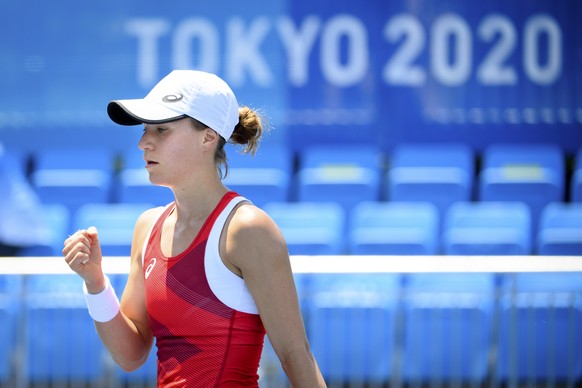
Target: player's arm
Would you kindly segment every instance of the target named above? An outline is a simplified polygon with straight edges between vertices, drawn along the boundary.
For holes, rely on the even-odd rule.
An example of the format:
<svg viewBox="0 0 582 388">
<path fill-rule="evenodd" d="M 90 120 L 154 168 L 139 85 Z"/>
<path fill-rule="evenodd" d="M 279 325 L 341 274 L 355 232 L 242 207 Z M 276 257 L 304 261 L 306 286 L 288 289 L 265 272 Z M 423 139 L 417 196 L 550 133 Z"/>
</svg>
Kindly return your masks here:
<svg viewBox="0 0 582 388">
<path fill-rule="evenodd" d="M 120 314 L 110 323 L 96 323 L 98 333 L 114 360 L 126 371 L 132 371 L 143 365 L 149 355 L 153 341 L 153 337 L 150 327 L 145 302 L 145 286 L 142 265 L 142 249 L 150 229 L 161 209 L 157 208 L 146 212 L 137 220 L 132 243 L 130 269 L 126 286 L 123 292 L 120 304 Z"/>
<path fill-rule="evenodd" d="M 292 273 L 286 244 L 280 231 L 272 219 L 261 210 L 251 205 L 241 205 L 235 212 L 228 226 L 221 250 L 225 261 L 235 266 L 240 272 L 255 301 L 270 341 L 293 387 L 324 387 L 325 383 L 310 349 L 299 306 L 297 293 Z"/>
<path fill-rule="evenodd" d="M 101 340 L 115 361 L 125 370 L 130 371 L 136 369 L 144 363 L 148 356 L 153 342 L 153 338 L 150 328 L 145 303 L 145 288 L 143 279 L 141 258 L 143 243 L 155 217 L 159 213 L 160 209 L 151 209 L 142 214 L 136 223 L 132 243 L 130 269 L 127 284 L 123 293 L 118 313 L 111 319 L 105 322 L 95 321 L 95 325 Z M 68 265 L 85 280 L 86 291 L 92 295 L 100 294 L 106 288 L 106 281 L 101 266 L 101 251 L 96 230 L 79 231 L 65 241 L 63 252 Z"/>
</svg>

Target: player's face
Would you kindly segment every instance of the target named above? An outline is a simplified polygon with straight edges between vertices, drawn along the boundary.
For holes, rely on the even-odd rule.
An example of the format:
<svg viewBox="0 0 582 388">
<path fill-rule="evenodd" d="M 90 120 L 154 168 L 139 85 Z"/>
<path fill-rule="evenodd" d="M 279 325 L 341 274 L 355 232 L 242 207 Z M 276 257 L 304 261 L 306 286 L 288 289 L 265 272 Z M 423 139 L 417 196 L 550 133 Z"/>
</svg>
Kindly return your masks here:
<svg viewBox="0 0 582 388">
<path fill-rule="evenodd" d="M 205 132 L 193 128 L 191 120 L 187 118 L 172 122 L 160 124 L 144 124 L 144 132 L 138 144 L 139 148 L 144 152 L 145 167 L 149 174 L 150 180 L 153 184 L 172 187 L 178 185 L 184 174 L 192 175 L 194 169 L 200 165 L 201 159 L 200 145 Z"/>
</svg>

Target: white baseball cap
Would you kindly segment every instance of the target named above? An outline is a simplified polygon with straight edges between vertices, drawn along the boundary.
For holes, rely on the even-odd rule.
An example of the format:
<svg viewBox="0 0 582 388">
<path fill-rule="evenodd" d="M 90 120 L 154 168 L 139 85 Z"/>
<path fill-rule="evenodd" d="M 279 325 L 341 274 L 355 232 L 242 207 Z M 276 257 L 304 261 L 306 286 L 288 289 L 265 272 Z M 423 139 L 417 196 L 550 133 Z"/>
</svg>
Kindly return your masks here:
<svg viewBox="0 0 582 388">
<path fill-rule="evenodd" d="M 107 111 L 110 118 L 116 123 L 122 125 L 157 124 L 177 120 L 188 116 L 194 118 L 220 134 L 224 139 L 228 140 L 239 121 L 238 105 L 235 95 L 226 82 L 214 74 L 192 70 L 174 70 L 160 81 L 149 93 L 144 99 L 113 100 L 108 104 Z"/>
</svg>

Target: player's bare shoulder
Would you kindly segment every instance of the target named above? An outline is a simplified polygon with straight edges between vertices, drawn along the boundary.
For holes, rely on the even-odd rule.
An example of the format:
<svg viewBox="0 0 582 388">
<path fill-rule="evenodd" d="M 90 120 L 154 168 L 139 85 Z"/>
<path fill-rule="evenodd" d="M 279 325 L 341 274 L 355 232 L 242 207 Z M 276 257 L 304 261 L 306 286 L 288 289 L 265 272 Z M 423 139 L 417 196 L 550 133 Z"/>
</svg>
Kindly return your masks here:
<svg viewBox="0 0 582 388">
<path fill-rule="evenodd" d="M 147 222 L 152 221 L 158 218 L 163 212 L 166 208 L 165 206 L 157 206 L 159 207 L 154 207 L 146 210 L 141 214 L 138 220 L 139 221 L 149 223 Z"/>
<path fill-rule="evenodd" d="M 141 257 L 141 249 L 151 229 L 156 221 L 164 211 L 165 207 L 156 207 L 147 210 L 142 213 L 138 218 L 135 225 L 132 244 L 132 252 L 132 256 Z"/>
<path fill-rule="evenodd" d="M 152 226 L 155 221 L 159 218 L 163 211 L 164 211 L 165 207 L 154 207 L 156 208 L 151 208 L 143 212 L 138 218 L 136 222 L 136 232 L 142 232 L 142 228 L 147 233 Z"/>
<path fill-rule="evenodd" d="M 248 202 L 243 202 L 236 207 L 232 213 L 228 225 L 228 239 L 231 244 L 235 244 L 239 248 L 245 247 L 249 249 L 248 245 L 253 245 L 252 249 L 256 249 L 262 245 L 273 247 L 273 248 L 284 243 L 283 237 L 277 225 L 271 217 L 263 210 Z"/>
<path fill-rule="evenodd" d="M 289 258 L 287 246 L 280 229 L 272 218 L 263 210 L 249 203 L 241 203 L 231 214 L 231 218 L 227 228 L 221 239 L 221 253 L 223 260 L 237 268 L 241 275 L 247 280 L 255 278 L 253 274 L 260 274 L 266 271 L 272 271 L 276 268 L 287 268 L 289 264 Z"/>
<path fill-rule="evenodd" d="M 245 201 L 238 205 L 233 212 L 230 222 L 230 227 L 233 228 L 233 232 L 251 233 L 256 232 L 263 233 L 268 231 L 271 229 L 278 229 L 276 224 L 266 212 L 249 202 Z"/>
</svg>

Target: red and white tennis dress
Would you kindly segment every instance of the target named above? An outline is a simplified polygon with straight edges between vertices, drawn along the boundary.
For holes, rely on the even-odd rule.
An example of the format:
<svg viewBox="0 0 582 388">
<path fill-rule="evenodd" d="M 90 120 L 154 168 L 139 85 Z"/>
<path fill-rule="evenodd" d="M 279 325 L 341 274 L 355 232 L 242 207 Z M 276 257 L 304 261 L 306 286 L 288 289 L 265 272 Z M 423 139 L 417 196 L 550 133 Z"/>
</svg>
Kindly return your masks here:
<svg viewBox="0 0 582 388">
<path fill-rule="evenodd" d="M 152 228 L 144 249 L 144 269 L 147 311 L 158 349 L 158 387 L 258 387 L 258 367 L 264 341 L 265 331 L 253 299 L 242 278 L 231 272 L 223 263 L 219 254 L 219 240 L 226 220 L 236 205 L 246 199 L 233 192 L 228 192 L 220 201 L 188 248 L 176 257 L 165 257 L 161 251 L 160 240 L 164 220 L 176 209 L 173 203 L 167 207 Z"/>
</svg>

